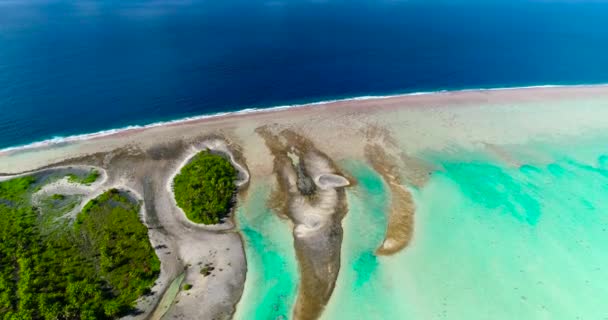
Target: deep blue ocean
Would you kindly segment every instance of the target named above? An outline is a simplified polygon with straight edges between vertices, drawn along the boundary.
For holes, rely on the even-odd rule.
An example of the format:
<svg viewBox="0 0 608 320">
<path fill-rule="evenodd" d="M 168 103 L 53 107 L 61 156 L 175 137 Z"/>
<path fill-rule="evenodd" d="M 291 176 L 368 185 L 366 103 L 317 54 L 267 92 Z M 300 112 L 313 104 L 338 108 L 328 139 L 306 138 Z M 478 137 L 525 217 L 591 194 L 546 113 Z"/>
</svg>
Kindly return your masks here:
<svg viewBox="0 0 608 320">
<path fill-rule="evenodd" d="M 567 1 L 555 0 L 533 1 L 463 1 L 303 0 L 131 1 L 40 1 L 0 0 L 0 149 L 52 138 L 245 108 L 274 106 L 366 95 L 377 95 L 450 89 L 504 87 L 555 84 L 608 83 L 608 1 Z"/>
</svg>

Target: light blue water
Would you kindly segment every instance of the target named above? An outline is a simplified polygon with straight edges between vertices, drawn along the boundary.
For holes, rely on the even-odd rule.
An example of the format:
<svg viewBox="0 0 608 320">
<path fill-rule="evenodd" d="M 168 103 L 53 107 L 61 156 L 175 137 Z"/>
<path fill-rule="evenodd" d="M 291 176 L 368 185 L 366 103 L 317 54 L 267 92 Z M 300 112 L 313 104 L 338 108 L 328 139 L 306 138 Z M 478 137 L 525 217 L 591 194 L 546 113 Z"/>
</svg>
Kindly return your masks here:
<svg viewBox="0 0 608 320">
<path fill-rule="evenodd" d="M 379 278 L 380 258 L 376 257 L 374 253 L 377 248 L 383 241 L 387 219 L 386 211 L 388 203 L 387 187 L 380 176 L 372 169 L 363 163 L 355 161 L 347 161 L 342 163 L 342 167 L 352 174 L 357 179 L 358 183 L 355 187 L 347 189 L 347 199 L 349 206 L 348 214 L 343 221 L 344 235 L 341 253 L 341 268 L 333 295 L 323 315 L 323 319 L 355 319 L 362 316 L 381 315 L 388 315 L 390 311 L 387 304 L 369 303 L 377 300 L 376 295 L 381 294 L 381 279 Z"/>
<path fill-rule="evenodd" d="M 445 171 L 434 173 L 425 187 L 413 192 L 417 207 L 415 236 L 412 245 L 406 251 L 394 256 L 361 259 L 365 252 L 369 253 L 376 247 L 384 229 L 383 219 L 378 219 L 382 205 L 376 203 L 365 190 L 369 178 L 380 186 L 379 178 L 363 166 L 347 166 L 351 173 L 364 182 L 356 189 L 349 191 L 349 213 L 344 221 L 343 265 L 334 295 L 324 315 L 325 319 L 576 319 L 605 319 L 608 315 L 608 305 L 604 302 L 608 292 L 608 190 L 607 156 L 599 152 L 591 159 L 589 150 L 602 151 L 602 142 L 596 144 L 562 149 L 551 146 L 544 147 L 553 160 L 545 164 L 526 164 L 515 168 L 495 161 L 460 162 L 456 159 L 434 159 L 444 165 Z M 362 278 L 356 273 L 362 269 L 366 275 Z M 581 157 L 568 154 L 579 151 Z M 359 286 L 358 279 L 367 279 Z"/>
<path fill-rule="evenodd" d="M 285 319 L 290 318 L 297 293 L 297 286 L 299 278 L 293 244 L 292 229 L 288 222 L 280 219 L 265 206 L 270 190 L 269 186 L 265 185 L 253 184 L 250 188 L 251 193 L 244 204 L 237 211 L 237 220 L 244 239 L 248 270 L 243 295 L 238 305 L 234 319 L 245 319 L 250 320 L 265 319 Z"/>
</svg>

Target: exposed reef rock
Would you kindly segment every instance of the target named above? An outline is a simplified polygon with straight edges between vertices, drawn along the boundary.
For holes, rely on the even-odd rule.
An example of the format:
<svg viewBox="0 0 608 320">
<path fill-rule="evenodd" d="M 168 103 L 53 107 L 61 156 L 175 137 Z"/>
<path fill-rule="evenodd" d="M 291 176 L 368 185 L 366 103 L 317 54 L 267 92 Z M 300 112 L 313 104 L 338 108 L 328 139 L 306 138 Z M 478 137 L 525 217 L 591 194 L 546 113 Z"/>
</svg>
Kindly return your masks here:
<svg viewBox="0 0 608 320">
<path fill-rule="evenodd" d="M 299 191 L 302 195 L 306 195 L 307 196 L 312 195 L 316 192 L 315 184 L 311 177 L 307 175 L 303 162 L 300 162 L 297 166 L 297 187 Z"/>
<path fill-rule="evenodd" d="M 341 222 L 347 211 L 347 206 L 344 188 L 350 184 L 349 180 L 344 178 L 331 159 L 317 148 L 306 138 L 290 130 L 278 131 L 266 126 L 256 129 L 257 133 L 263 137 L 274 158 L 274 170 L 278 184 L 270 200 L 271 206 L 282 216 L 288 217 L 294 224 L 294 243 L 300 268 L 301 282 L 294 310 L 294 319 L 317 319 L 322 312 L 333 291 L 340 266 L 340 251 L 343 233 Z"/>
</svg>

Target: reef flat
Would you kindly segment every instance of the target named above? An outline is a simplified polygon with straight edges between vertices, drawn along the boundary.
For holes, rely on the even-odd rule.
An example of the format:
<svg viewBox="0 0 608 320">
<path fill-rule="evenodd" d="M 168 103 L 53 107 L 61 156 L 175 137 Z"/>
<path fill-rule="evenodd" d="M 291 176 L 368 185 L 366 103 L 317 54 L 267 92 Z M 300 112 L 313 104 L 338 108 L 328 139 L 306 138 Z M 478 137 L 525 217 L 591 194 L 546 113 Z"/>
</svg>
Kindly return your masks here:
<svg viewBox="0 0 608 320">
<path fill-rule="evenodd" d="M 599 142 L 608 136 L 608 88 L 603 86 L 464 91 L 337 101 L 277 110 L 232 114 L 153 127 L 125 130 L 114 134 L 5 151 L 0 154 L 2 180 L 74 167 L 73 177 L 49 183 L 38 192 L 49 197 L 59 193 L 85 203 L 108 189 L 128 190 L 141 206 L 141 221 L 146 227 L 150 244 L 160 262 L 160 273 L 149 291 L 132 306 L 140 312 L 125 315 L 134 319 L 159 318 L 210 319 L 286 317 L 295 319 L 396 317 L 401 318 L 440 318 L 452 313 L 454 319 L 507 318 L 506 310 L 516 310 L 522 316 L 589 316 L 594 308 L 603 310 L 596 300 L 588 298 L 586 308 L 577 308 L 572 292 L 583 292 L 593 297 L 600 291 L 580 275 L 566 280 L 559 276 L 568 271 L 586 270 L 601 278 L 603 255 L 592 259 L 584 253 L 598 246 L 602 228 L 590 228 L 594 236 L 587 237 L 580 222 L 565 212 L 555 211 L 571 225 L 559 225 L 559 218 L 547 211 L 561 201 L 557 194 L 572 194 L 572 201 L 563 204 L 577 212 L 588 212 L 583 220 L 603 226 L 604 217 L 595 219 L 606 205 L 600 193 L 579 193 L 577 179 L 602 191 L 606 158 Z M 234 205 L 220 223 L 205 225 L 190 221 L 176 203 L 172 184 L 177 173 L 202 149 L 225 157 L 236 171 Z M 479 315 L 472 314 L 474 297 L 484 291 L 497 293 L 508 287 L 514 294 L 495 301 L 486 301 Z M 522 238 L 541 251 L 531 268 L 520 256 L 533 258 Z M 574 177 L 563 191 L 548 185 L 568 179 Z M 75 217 L 82 208 L 66 206 L 64 214 Z M 545 285 L 550 279 L 560 296 L 554 297 Z M 560 239 L 550 230 L 563 230 L 571 240 Z M 477 284 L 476 272 L 495 282 Z M 524 286 L 516 274 L 531 281 L 539 286 Z M 561 269 L 554 267 L 561 258 L 569 262 Z M 504 244 L 497 235 L 513 240 L 511 245 Z M 515 260 L 512 271 L 502 265 Z M 458 273 L 458 282 L 444 276 Z M 583 267 L 573 259 L 589 262 Z M 548 267 L 546 276 L 537 270 Z M 277 272 L 256 274 L 265 269 Z M 547 222 L 556 229 L 544 229 Z"/>
</svg>

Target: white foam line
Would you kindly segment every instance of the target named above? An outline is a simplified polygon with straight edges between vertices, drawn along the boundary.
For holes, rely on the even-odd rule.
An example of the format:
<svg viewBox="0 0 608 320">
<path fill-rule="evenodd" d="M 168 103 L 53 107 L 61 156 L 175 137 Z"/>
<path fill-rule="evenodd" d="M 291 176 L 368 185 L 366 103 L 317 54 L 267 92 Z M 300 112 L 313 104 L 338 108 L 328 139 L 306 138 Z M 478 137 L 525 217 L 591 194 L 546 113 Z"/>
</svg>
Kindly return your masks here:
<svg viewBox="0 0 608 320">
<path fill-rule="evenodd" d="M 608 86 L 608 83 L 600 84 L 560 85 L 544 85 L 513 87 L 485 88 L 453 90 L 426 91 L 389 95 L 370 95 L 339 99 L 326 100 L 315 102 L 290 105 L 285 105 L 268 107 L 250 108 L 246 108 L 238 111 L 222 112 L 182 118 L 173 120 L 156 122 L 145 125 L 132 125 L 120 128 L 104 130 L 92 133 L 81 134 L 64 137 L 59 136 L 49 139 L 28 144 L 4 148 L 0 150 L 0 154 L 20 150 L 31 149 L 65 143 L 85 140 L 112 135 L 117 133 L 140 129 L 146 129 L 155 127 L 186 123 L 204 119 L 216 118 L 228 115 L 241 115 L 253 113 L 267 112 L 320 105 L 338 102 L 391 98 L 410 96 L 439 94 L 463 92 L 476 92 L 493 91 L 514 90 L 544 88 L 566 88 L 589 87 L 599 87 Z"/>
</svg>

